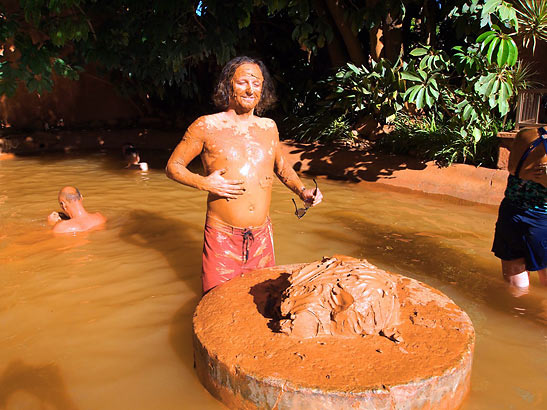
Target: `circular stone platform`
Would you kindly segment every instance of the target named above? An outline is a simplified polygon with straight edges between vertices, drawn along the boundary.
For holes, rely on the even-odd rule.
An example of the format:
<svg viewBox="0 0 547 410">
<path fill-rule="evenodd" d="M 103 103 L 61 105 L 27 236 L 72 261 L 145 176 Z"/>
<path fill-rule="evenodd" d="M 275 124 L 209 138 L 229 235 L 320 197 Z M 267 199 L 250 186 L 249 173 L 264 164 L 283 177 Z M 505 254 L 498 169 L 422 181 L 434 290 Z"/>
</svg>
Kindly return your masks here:
<svg viewBox="0 0 547 410">
<path fill-rule="evenodd" d="M 469 317 L 444 294 L 418 281 L 394 274 L 399 299 L 401 323 L 397 328 L 402 338 L 398 342 L 377 334 L 343 338 L 327 335 L 303 339 L 281 333 L 273 311 L 278 308 L 281 294 L 289 285 L 288 276 L 304 266 L 304 264 L 282 266 L 255 271 L 236 278 L 214 289 L 202 298 L 194 314 L 194 350 L 196 373 L 208 391 L 230 408 L 239 409 L 427 409 L 457 409 L 469 391 L 474 338 L 474 331 Z M 357 261 L 351 258 L 341 257 L 349 261 Z"/>
</svg>

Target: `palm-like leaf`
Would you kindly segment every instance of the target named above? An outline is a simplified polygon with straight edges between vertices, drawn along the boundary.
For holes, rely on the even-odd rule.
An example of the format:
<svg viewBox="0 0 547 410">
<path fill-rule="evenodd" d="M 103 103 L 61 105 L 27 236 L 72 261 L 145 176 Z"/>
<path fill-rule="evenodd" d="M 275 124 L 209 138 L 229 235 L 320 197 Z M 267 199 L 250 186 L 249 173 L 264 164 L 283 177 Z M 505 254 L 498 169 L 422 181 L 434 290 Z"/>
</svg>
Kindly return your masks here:
<svg viewBox="0 0 547 410">
<path fill-rule="evenodd" d="M 528 47 L 532 42 L 532 49 L 534 53 L 537 41 L 547 41 L 547 0 L 517 0 L 517 7 L 516 7 L 519 25 L 519 33 L 522 37 L 524 47 Z"/>
<path fill-rule="evenodd" d="M 536 80 L 538 74 L 531 63 L 524 62 L 520 59 L 514 67 L 513 67 L 511 76 L 513 85 L 513 90 L 516 95 L 522 90 L 534 88 L 538 88 L 544 85 Z"/>
</svg>

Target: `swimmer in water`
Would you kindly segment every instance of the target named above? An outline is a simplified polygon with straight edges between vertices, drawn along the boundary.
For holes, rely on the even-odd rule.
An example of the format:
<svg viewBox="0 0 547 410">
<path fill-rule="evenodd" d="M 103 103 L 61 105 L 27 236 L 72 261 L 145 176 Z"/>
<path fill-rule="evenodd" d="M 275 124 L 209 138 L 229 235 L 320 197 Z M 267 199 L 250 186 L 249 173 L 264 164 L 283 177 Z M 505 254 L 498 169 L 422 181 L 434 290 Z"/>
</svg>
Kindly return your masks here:
<svg viewBox="0 0 547 410">
<path fill-rule="evenodd" d="M 59 204 L 63 212 L 52 212 L 48 217 L 48 223 L 53 226 L 53 233 L 60 233 L 81 232 L 90 230 L 105 225 L 106 219 L 101 213 L 88 213 L 85 209 L 82 203 L 83 197 L 77 188 L 70 186 L 66 186 L 60 190 L 58 197 Z"/>
<path fill-rule="evenodd" d="M 0 160 L 12 159 L 16 156 L 12 153 L 5 153 L 4 150 L 4 140 L 0 139 Z"/>
<path fill-rule="evenodd" d="M 122 149 L 123 155 L 126 162 L 125 168 L 134 169 L 139 169 L 143 171 L 148 171 L 148 164 L 145 162 L 140 162 L 140 157 L 138 152 L 135 147 L 131 144 L 125 144 Z"/>
<path fill-rule="evenodd" d="M 320 189 L 306 188 L 283 154 L 276 125 L 273 120 L 255 115 L 255 111 L 260 114 L 275 102 L 273 83 L 267 69 L 261 61 L 246 57 L 237 57 L 227 63 L 221 73 L 213 99 L 220 112 L 200 117 L 189 127 L 168 161 L 166 173 L 169 178 L 184 185 L 208 192 L 202 267 L 202 286 L 204 292 L 246 271 L 275 265 L 272 231 L 269 212 L 274 174 L 309 207 L 319 204 L 323 198 Z M 198 155 L 202 160 L 206 177 L 192 172 L 188 168 L 189 163 Z"/>
</svg>

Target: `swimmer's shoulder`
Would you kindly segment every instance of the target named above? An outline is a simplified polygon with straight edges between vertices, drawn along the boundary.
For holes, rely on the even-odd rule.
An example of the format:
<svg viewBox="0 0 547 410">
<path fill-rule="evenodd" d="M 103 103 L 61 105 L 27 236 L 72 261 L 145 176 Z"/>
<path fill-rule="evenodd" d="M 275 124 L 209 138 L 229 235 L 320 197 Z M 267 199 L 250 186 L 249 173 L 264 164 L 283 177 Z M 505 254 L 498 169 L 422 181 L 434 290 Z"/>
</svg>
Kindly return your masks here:
<svg viewBox="0 0 547 410">
<path fill-rule="evenodd" d="M 53 233 L 71 233 L 87 231 L 98 227 L 102 227 L 106 222 L 106 217 L 98 212 L 88 215 L 90 216 L 87 220 L 83 221 L 75 219 L 71 219 L 58 222 L 53 228 Z"/>
<path fill-rule="evenodd" d="M 97 225 L 106 223 L 106 219 L 107 220 L 105 216 L 99 212 L 95 213 L 93 215 Z"/>
<path fill-rule="evenodd" d="M 79 224 L 75 223 L 76 222 L 70 219 L 68 220 L 64 220 L 59 222 L 53 227 L 52 231 L 55 233 L 66 233 L 77 232 L 81 230 L 81 228 Z"/>
</svg>

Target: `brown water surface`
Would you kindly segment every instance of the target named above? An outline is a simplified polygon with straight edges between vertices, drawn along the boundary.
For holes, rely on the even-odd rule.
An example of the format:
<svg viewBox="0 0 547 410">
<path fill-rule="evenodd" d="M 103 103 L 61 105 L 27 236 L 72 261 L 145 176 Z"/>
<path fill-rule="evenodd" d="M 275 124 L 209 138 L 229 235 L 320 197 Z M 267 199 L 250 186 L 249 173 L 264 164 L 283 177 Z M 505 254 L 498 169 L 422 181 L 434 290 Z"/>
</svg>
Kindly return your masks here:
<svg viewBox="0 0 547 410">
<path fill-rule="evenodd" d="M 200 297 L 200 263 L 206 194 L 177 184 L 164 177 L 161 155 L 148 173 L 124 170 L 116 156 L 100 153 L 88 155 L 26 157 L 0 162 L 0 409 L 218 409 L 223 407 L 199 384 L 193 369 L 191 326 L 192 313 Z M 547 409 L 547 289 L 541 288 L 534 274 L 530 293 L 518 297 L 510 293 L 499 275 L 499 261 L 489 253 L 496 216 L 496 207 L 443 201 L 435 197 L 394 191 L 372 185 L 318 180 L 325 202 L 298 221 L 293 213 L 292 194 L 279 183 L 275 184 L 271 211 L 278 264 L 306 262 L 337 253 L 366 259 L 382 268 L 415 278 L 443 291 L 471 315 L 477 334 L 471 393 L 463 409 Z M 105 230 L 81 234 L 54 236 L 46 224 L 47 213 L 58 208 L 56 199 L 59 188 L 70 183 L 81 189 L 87 210 L 103 212 L 109 220 Z"/>
</svg>

